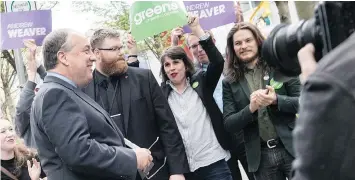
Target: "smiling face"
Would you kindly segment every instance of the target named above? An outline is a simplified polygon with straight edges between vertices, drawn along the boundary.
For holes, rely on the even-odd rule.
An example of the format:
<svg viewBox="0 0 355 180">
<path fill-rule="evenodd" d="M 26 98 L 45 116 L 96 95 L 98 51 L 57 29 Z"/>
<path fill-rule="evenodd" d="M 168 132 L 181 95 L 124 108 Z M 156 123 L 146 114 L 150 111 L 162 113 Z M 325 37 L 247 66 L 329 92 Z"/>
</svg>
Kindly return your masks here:
<svg viewBox="0 0 355 180">
<path fill-rule="evenodd" d="M 15 141 L 15 131 L 13 127 L 9 121 L 1 119 L 0 122 L 0 132 L 1 150 L 4 151 L 10 151 L 14 150 L 16 144 Z"/>
<path fill-rule="evenodd" d="M 235 53 L 240 60 L 246 64 L 253 62 L 258 56 L 258 45 L 256 39 L 251 31 L 247 29 L 241 29 L 234 33 L 233 37 L 234 49 Z"/>
<path fill-rule="evenodd" d="M 67 73 L 74 82 L 80 87 L 87 85 L 92 79 L 92 68 L 95 58 L 91 50 L 90 44 L 87 38 L 80 34 L 72 33 L 68 38 L 69 44 L 73 47 L 68 51 L 60 50 L 58 53 L 58 59 L 66 68 Z"/>
</svg>

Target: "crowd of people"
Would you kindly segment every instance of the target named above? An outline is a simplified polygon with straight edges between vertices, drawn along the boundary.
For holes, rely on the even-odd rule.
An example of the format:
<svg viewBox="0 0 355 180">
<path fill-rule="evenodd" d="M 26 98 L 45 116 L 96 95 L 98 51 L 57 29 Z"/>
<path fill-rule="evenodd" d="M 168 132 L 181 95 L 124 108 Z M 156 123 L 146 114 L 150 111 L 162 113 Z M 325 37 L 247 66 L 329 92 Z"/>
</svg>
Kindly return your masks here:
<svg viewBox="0 0 355 180">
<path fill-rule="evenodd" d="M 16 107 L 15 127 L 4 119 L 0 120 L 2 179 L 36 180 L 46 178 L 53 180 L 103 180 L 107 179 L 128 180 L 152 179 L 157 180 L 241 180 L 242 176 L 238 164 L 238 159 L 247 173 L 249 180 L 278 180 L 293 179 L 292 162 L 296 159 L 292 132 L 295 127 L 296 117 L 299 108 L 301 84 L 298 76 L 286 82 L 277 82 L 273 77 L 273 69 L 264 61 L 260 54 L 264 36 L 255 25 L 245 22 L 236 23 L 227 36 L 226 58 L 217 50 L 212 32 L 201 29 L 198 17 L 189 14 L 188 25 L 193 33 L 184 34 L 182 28 L 177 28 L 172 31 L 172 46 L 166 49 L 160 57 L 162 82 L 160 86 L 150 70 L 139 68 L 136 43 L 131 35 L 128 41 L 129 56 L 125 59 L 119 33 L 114 29 L 100 29 L 95 31 L 89 39 L 83 35 L 70 29 L 56 30 L 47 35 L 42 45 L 43 65 L 38 66 L 35 58 L 36 46 L 32 40 L 24 42 L 28 49 L 28 80 L 21 92 L 19 101 Z M 177 44 L 177 39 L 182 35 L 186 35 L 186 44 L 194 59 L 190 59 L 184 49 Z M 37 71 L 44 82 L 39 86 L 34 82 Z"/>
</svg>

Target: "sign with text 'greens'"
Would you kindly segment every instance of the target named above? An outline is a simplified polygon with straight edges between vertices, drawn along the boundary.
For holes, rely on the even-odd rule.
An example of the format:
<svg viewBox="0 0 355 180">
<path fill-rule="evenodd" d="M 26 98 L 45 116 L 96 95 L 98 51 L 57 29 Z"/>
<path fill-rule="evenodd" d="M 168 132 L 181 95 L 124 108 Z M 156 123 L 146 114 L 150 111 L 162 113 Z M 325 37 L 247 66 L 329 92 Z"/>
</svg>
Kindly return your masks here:
<svg viewBox="0 0 355 180">
<path fill-rule="evenodd" d="M 184 26 L 187 22 L 187 15 L 185 7 L 182 1 L 135 1 L 130 10 L 130 20 L 131 32 L 137 41 L 142 40 L 146 38 L 160 33 L 166 30 L 169 30 L 178 26 Z"/>
</svg>

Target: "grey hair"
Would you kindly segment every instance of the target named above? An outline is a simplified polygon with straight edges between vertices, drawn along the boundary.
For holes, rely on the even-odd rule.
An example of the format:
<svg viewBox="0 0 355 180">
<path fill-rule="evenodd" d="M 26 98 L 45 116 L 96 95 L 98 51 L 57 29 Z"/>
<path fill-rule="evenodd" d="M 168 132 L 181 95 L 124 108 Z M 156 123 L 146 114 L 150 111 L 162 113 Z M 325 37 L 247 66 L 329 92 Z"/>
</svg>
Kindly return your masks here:
<svg viewBox="0 0 355 180">
<path fill-rule="evenodd" d="M 102 45 L 102 44 L 106 38 L 118 38 L 120 37 L 120 33 L 116 30 L 112 29 L 97 29 L 93 34 L 90 39 L 90 44 L 92 49 L 98 48 L 98 47 Z"/>
<path fill-rule="evenodd" d="M 69 36 L 73 31 L 74 30 L 66 29 L 60 29 L 53 31 L 46 36 L 43 42 L 42 48 L 43 46 L 42 54 L 43 52 L 44 65 L 47 71 L 55 68 L 58 63 L 57 55 L 58 51 L 63 50 L 61 51 L 67 52 L 71 50 L 72 49 L 72 45 L 68 42 L 68 38 Z"/>
</svg>

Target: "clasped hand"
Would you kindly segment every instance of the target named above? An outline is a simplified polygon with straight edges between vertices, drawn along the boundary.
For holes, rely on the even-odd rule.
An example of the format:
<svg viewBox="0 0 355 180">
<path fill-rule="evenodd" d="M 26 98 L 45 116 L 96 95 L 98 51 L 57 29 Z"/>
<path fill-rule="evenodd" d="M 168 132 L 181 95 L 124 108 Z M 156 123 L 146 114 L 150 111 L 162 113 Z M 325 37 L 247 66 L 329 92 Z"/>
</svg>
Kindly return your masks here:
<svg viewBox="0 0 355 180">
<path fill-rule="evenodd" d="M 274 88 L 270 86 L 266 86 L 266 89 L 260 89 L 253 92 L 250 96 L 250 111 L 253 113 L 260 108 L 268 106 L 272 104 L 276 104 L 277 102 L 277 97 Z"/>
</svg>

